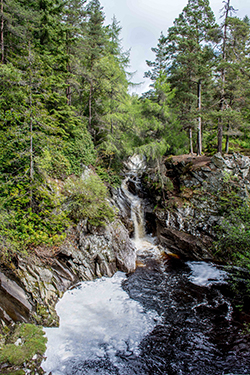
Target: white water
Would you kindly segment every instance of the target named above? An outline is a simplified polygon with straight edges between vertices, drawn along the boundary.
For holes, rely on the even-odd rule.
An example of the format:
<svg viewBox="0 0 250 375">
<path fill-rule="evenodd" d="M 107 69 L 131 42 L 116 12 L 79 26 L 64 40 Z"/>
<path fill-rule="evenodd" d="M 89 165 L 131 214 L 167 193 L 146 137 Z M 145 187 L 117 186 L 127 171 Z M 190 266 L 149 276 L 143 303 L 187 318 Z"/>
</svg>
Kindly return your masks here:
<svg viewBox="0 0 250 375">
<path fill-rule="evenodd" d="M 190 268 L 192 272 L 190 279 L 191 282 L 199 286 L 209 286 L 217 283 L 221 284 L 226 282 L 227 274 L 225 271 L 219 269 L 214 265 L 210 263 L 206 263 L 202 261 L 198 261 L 196 262 L 187 262 L 187 263 Z"/>
<path fill-rule="evenodd" d="M 138 346 L 143 337 L 148 334 L 159 321 L 159 317 L 156 312 L 150 311 L 145 312 L 142 306 L 137 302 L 129 298 L 128 294 L 122 289 L 121 284 L 126 278 L 125 274 L 121 272 L 117 272 L 112 278 L 103 278 L 90 282 L 83 282 L 77 288 L 67 291 L 58 303 L 56 307 L 57 312 L 60 317 L 60 328 L 46 328 L 45 330 L 48 341 L 46 355 L 47 359 L 43 362 L 42 366 L 47 374 L 51 371 L 53 375 L 71 374 L 71 359 L 79 359 L 81 362 L 101 359 L 107 356 L 115 366 L 118 359 L 115 353 L 120 352 L 137 354 Z"/>
<path fill-rule="evenodd" d="M 137 250 L 137 256 L 149 254 L 154 255 L 155 258 L 157 258 L 163 253 L 159 246 L 156 245 L 156 239 L 149 235 L 146 235 L 145 227 L 144 212 L 143 202 L 141 198 L 130 193 L 128 189 L 127 184 L 129 177 L 127 177 L 122 183 L 121 188 L 123 192 L 126 196 L 131 206 L 131 219 L 133 223 L 134 227 L 134 234 L 133 241 Z M 138 161 L 140 167 L 141 166 L 140 161 L 142 159 L 135 159 L 134 162 Z M 135 165 L 135 163 L 132 164 Z"/>
<path fill-rule="evenodd" d="M 46 359 L 42 365 L 45 372 L 55 375 L 70 374 L 72 370 L 73 362 L 78 359 L 82 362 L 101 359 L 107 356 L 115 367 L 119 359 L 115 353 L 128 353 L 139 354 L 139 344 L 161 319 L 155 311 L 145 312 L 141 304 L 131 299 L 121 286 L 122 281 L 126 279 L 125 273 L 118 272 L 111 278 L 102 278 L 91 282 L 83 282 L 76 288 L 65 293 L 63 297 L 56 306 L 56 310 L 60 318 L 60 328 L 46 328 L 45 332 L 48 339 L 47 350 L 45 354 Z M 122 183 L 121 188 L 131 203 L 131 219 L 134 225 L 134 241 L 138 255 L 150 252 L 155 257 L 159 257 L 160 251 L 155 245 L 153 238 L 145 235 L 145 229 L 143 203 L 140 198 L 130 193 L 127 188 L 127 178 Z M 132 164 L 135 169 L 137 161 L 141 165 L 141 159 L 136 159 Z"/>
<path fill-rule="evenodd" d="M 175 318 L 184 311 L 185 304 L 181 303 L 178 311 L 179 296 L 177 300 L 172 300 L 172 294 L 176 287 L 178 278 L 170 274 L 166 277 L 161 290 L 158 286 L 163 279 L 161 274 L 159 281 L 156 274 L 157 283 L 155 285 L 151 273 L 149 278 L 139 279 L 140 287 L 138 292 L 135 285 L 134 293 L 138 296 L 144 295 L 151 300 L 146 310 L 138 300 L 131 299 L 127 293 L 122 287 L 122 283 L 127 277 L 123 272 L 118 272 L 111 278 L 104 278 L 82 283 L 76 288 L 67 292 L 58 303 L 56 309 L 60 319 L 60 328 L 46 328 L 45 330 L 48 340 L 46 355 L 47 359 L 41 364 L 46 374 L 59 375 L 92 375 L 96 373 L 103 375 L 111 375 L 119 373 L 120 375 L 137 374 L 144 375 L 150 372 L 133 370 L 133 361 L 128 364 L 130 358 L 136 358 L 144 363 L 145 358 L 140 359 L 141 349 L 140 344 L 145 337 L 151 333 L 156 325 L 163 326 L 165 310 L 168 323 L 164 327 L 166 333 L 169 326 L 178 329 L 179 322 Z M 148 255 L 156 259 L 161 255 L 161 249 L 155 244 L 153 238 L 145 235 L 144 223 L 143 204 L 140 198 L 135 196 L 128 191 L 125 179 L 122 188 L 131 203 L 131 218 L 134 224 L 134 241 L 137 248 L 137 257 Z M 213 284 L 225 282 L 226 273 L 215 266 L 204 262 L 187 262 L 191 273 L 185 271 L 184 278 L 199 286 L 209 287 Z M 195 293 L 195 298 L 186 306 L 194 324 L 201 309 L 211 309 L 226 305 L 225 320 L 231 322 L 233 309 L 230 304 L 219 291 L 215 300 L 209 301 L 205 296 L 200 302 Z M 207 338 L 196 326 L 197 334 L 193 339 L 193 346 L 203 353 L 206 349 L 210 358 L 210 348 L 206 346 Z M 162 311 L 158 313 L 152 309 L 152 299 L 158 307 L 158 299 L 160 302 L 164 295 Z M 162 336 L 157 336 L 157 340 L 162 340 L 162 347 L 169 345 L 171 334 Z M 163 355 L 159 362 L 166 360 L 167 366 L 173 359 L 173 353 L 167 358 Z M 182 362 L 177 357 L 175 366 L 181 367 L 179 373 L 190 374 L 181 370 Z M 192 368 L 192 359 L 187 358 L 188 363 Z M 183 335 L 188 325 L 183 332 L 180 328 L 179 336 Z M 191 343 L 182 341 L 187 347 Z M 151 348 L 146 355 L 150 358 Z M 172 314 L 176 305 L 178 310 Z M 181 325 L 186 319 L 180 319 Z M 205 324 L 203 319 L 200 324 Z M 146 295 L 150 289 L 150 295 Z M 148 362 L 151 366 L 151 358 Z M 178 344 L 178 340 L 174 345 Z"/>
<path fill-rule="evenodd" d="M 123 182 L 121 186 L 122 189 L 124 193 L 128 199 L 131 203 L 131 220 L 133 221 L 134 227 L 134 240 L 135 244 L 139 245 L 141 239 L 145 237 L 144 218 L 144 213 L 142 201 L 138 196 L 134 196 L 133 194 L 129 192 L 127 186 L 127 182 L 129 178 L 126 178 Z"/>
</svg>

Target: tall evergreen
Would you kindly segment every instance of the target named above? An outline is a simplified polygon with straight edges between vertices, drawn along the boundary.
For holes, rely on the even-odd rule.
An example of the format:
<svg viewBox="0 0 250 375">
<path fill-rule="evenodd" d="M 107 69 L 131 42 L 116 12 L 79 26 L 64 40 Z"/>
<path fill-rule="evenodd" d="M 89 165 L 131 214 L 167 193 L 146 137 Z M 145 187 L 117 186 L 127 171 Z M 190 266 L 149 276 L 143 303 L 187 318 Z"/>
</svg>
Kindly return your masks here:
<svg viewBox="0 0 250 375">
<path fill-rule="evenodd" d="M 86 0 L 68 0 L 64 9 L 63 20 L 67 26 L 66 31 L 66 48 L 65 53 L 67 60 L 67 82 L 66 93 L 68 106 L 72 104 L 72 88 L 77 88 L 77 75 L 78 63 L 79 55 L 81 54 L 80 41 L 83 37 L 82 32 L 83 34 L 84 25 L 86 21 Z"/>
<path fill-rule="evenodd" d="M 236 17 L 231 17 L 234 10 L 230 4 L 230 0 L 225 3 L 223 15 L 223 22 L 221 26 L 222 32 L 221 41 L 219 47 L 219 52 L 217 68 L 217 98 L 219 98 L 218 115 L 218 139 L 217 150 L 222 153 L 223 137 L 223 132 L 226 136 L 225 151 L 228 152 L 229 148 L 229 135 L 236 135 L 244 124 L 244 108 L 249 107 L 247 91 L 249 93 L 249 43 L 250 31 L 249 24 Z"/>
<path fill-rule="evenodd" d="M 120 153 L 119 147 L 120 141 L 120 136 L 124 125 L 124 121 L 123 117 L 126 110 L 126 106 L 128 102 L 128 81 L 126 71 L 129 61 L 129 51 L 123 51 L 121 44 L 120 36 L 121 28 L 118 21 L 113 17 L 111 25 L 109 25 L 106 31 L 107 33 L 107 44 L 105 50 L 104 55 L 100 60 L 98 64 L 98 68 L 100 76 L 99 81 L 99 98 L 102 102 L 102 114 L 99 120 L 99 126 L 97 140 L 99 150 L 109 168 L 110 168 L 112 163 Z"/>
<path fill-rule="evenodd" d="M 161 31 L 160 39 L 159 37 L 157 47 L 155 47 L 151 48 L 152 52 L 156 53 L 155 54 L 155 61 L 152 61 L 146 60 L 147 65 L 151 68 L 149 71 L 145 72 L 145 77 L 149 78 L 154 82 L 158 78 L 160 73 L 164 71 L 166 71 L 167 66 L 166 53 L 166 45 L 167 39 Z"/>
<path fill-rule="evenodd" d="M 169 66 L 168 71 L 169 77 L 172 87 L 176 89 L 176 99 L 178 103 L 179 118 L 184 128 L 189 128 L 190 142 L 190 152 L 193 153 L 192 138 L 192 134 L 193 130 L 197 130 L 197 154 L 200 155 L 202 151 L 201 146 L 201 117 L 200 113 L 201 105 L 201 86 L 204 92 L 211 76 L 211 63 L 214 57 L 212 47 L 212 45 L 217 35 L 217 27 L 215 23 L 215 19 L 208 0 L 189 0 L 187 5 L 183 10 L 179 17 L 174 22 L 174 26 L 168 29 L 166 56 Z"/>
<path fill-rule="evenodd" d="M 99 84 L 97 80 L 98 74 L 97 64 L 102 56 L 104 55 L 104 52 L 107 41 L 106 31 L 104 25 L 105 17 L 101 6 L 99 0 L 91 0 L 88 4 L 86 9 L 87 13 L 87 21 L 85 29 L 84 38 L 84 50 L 85 48 L 84 65 L 85 70 L 84 79 L 84 83 L 87 84 L 88 90 L 87 89 L 88 105 L 88 128 L 90 132 L 94 135 L 95 131 L 94 128 L 94 124 L 97 124 L 98 118 L 98 88 Z"/>
<path fill-rule="evenodd" d="M 230 0 L 228 0 L 224 2 L 224 20 L 222 25 L 223 33 L 221 47 L 221 56 L 222 60 L 221 73 L 220 104 L 220 110 L 223 111 L 225 107 L 225 77 L 226 73 L 225 66 L 227 56 L 226 55 L 227 39 L 227 35 L 228 21 L 230 13 L 233 9 L 230 5 Z M 223 126 L 223 121 L 221 117 L 218 120 L 218 144 L 217 148 L 218 152 L 222 153 L 222 148 Z"/>
</svg>

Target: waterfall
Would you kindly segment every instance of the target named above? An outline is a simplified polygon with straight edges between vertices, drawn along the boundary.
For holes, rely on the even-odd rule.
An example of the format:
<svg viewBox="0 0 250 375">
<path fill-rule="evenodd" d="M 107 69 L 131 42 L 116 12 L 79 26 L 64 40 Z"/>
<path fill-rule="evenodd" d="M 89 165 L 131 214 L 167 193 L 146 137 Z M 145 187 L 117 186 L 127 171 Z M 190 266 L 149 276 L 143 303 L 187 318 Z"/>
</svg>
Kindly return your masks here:
<svg viewBox="0 0 250 375">
<path fill-rule="evenodd" d="M 145 237 L 145 228 L 144 215 L 143 204 L 142 200 L 138 196 L 134 196 L 133 194 L 129 192 L 128 188 L 127 183 L 130 177 L 127 177 L 123 182 L 121 188 L 128 199 L 131 205 L 131 219 L 133 223 L 134 227 L 134 240 L 136 245 L 139 245 L 141 240 Z"/>
<path fill-rule="evenodd" d="M 137 259 L 147 254 L 156 258 L 162 255 L 163 250 L 160 245 L 156 245 L 157 239 L 146 233 L 144 215 L 144 199 L 139 197 L 141 189 L 140 178 L 142 174 L 146 169 L 146 164 L 144 159 L 137 155 L 135 155 L 129 159 L 125 165 L 127 169 L 126 177 L 123 181 L 120 188 L 116 191 L 115 202 L 126 225 L 130 232 L 130 234 L 133 230 L 133 241 L 137 250 Z"/>
</svg>

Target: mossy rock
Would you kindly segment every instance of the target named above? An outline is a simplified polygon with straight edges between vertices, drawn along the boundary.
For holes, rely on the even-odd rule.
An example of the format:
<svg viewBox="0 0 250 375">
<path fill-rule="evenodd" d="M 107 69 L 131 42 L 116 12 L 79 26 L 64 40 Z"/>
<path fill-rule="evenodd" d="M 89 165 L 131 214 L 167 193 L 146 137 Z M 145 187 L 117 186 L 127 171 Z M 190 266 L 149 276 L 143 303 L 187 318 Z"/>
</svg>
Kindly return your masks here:
<svg viewBox="0 0 250 375">
<path fill-rule="evenodd" d="M 17 325 L 14 331 L 7 339 L 5 344 L 0 349 L 0 363 L 6 363 L 12 366 L 19 366 L 26 362 L 32 360 L 33 356 L 37 354 L 42 356 L 46 349 L 46 345 L 47 339 L 44 335 L 43 327 L 39 326 L 36 326 L 32 324 L 28 324 L 22 323 L 23 324 Z"/>
<path fill-rule="evenodd" d="M 33 315 L 33 317 L 37 323 L 37 324 L 42 325 L 48 327 L 58 327 L 59 325 L 59 318 L 57 314 L 55 309 L 52 307 L 48 308 L 47 306 L 43 305 L 37 304 L 36 312 Z"/>
</svg>

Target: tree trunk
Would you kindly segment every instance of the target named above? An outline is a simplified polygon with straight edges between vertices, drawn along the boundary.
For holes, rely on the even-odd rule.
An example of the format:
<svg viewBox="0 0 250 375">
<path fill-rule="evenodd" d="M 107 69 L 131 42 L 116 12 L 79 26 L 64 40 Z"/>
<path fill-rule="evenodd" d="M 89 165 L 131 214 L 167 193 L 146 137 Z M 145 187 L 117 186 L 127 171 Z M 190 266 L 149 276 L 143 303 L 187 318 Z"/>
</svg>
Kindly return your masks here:
<svg viewBox="0 0 250 375">
<path fill-rule="evenodd" d="M 33 140 L 33 119 L 32 108 L 33 104 L 32 95 L 32 72 L 31 74 L 32 65 L 31 46 L 29 41 L 29 65 L 30 71 L 29 88 L 30 92 L 29 96 L 30 124 L 30 130 L 29 128 L 30 134 L 30 151 L 29 149 L 30 157 L 30 206 L 32 209 L 33 203 L 33 190 L 34 170 L 34 159 Z"/>
<path fill-rule="evenodd" d="M 114 110 L 113 109 L 113 88 L 111 91 L 111 126 L 110 131 L 112 135 L 113 133 L 113 116 L 112 118 Z"/>
<path fill-rule="evenodd" d="M 228 122 L 227 129 L 226 141 L 225 148 L 225 153 L 228 154 L 229 152 L 229 136 L 228 132 L 229 132 L 230 125 Z"/>
<path fill-rule="evenodd" d="M 189 134 L 190 148 L 190 154 L 193 154 L 193 144 L 192 133 L 192 129 L 190 126 L 189 130 Z"/>
<path fill-rule="evenodd" d="M 70 106 L 71 106 L 71 95 L 72 97 L 71 87 L 69 83 L 66 89 L 67 104 Z"/>
<path fill-rule="evenodd" d="M 71 88 L 70 84 L 67 79 L 67 83 L 68 85 L 66 89 L 67 104 L 70 106 L 71 104 Z M 69 46 L 68 43 L 69 36 L 67 31 L 66 36 L 66 47 L 68 58 L 69 60 L 70 50 Z M 70 63 L 68 59 L 67 69 L 68 73 L 71 73 Z"/>
<path fill-rule="evenodd" d="M 88 123 L 89 131 L 92 132 L 92 91 L 93 89 L 92 84 L 92 80 L 90 83 L 89 101 L 89 119 Z"/>
<path fill-rule="evenodd" d="M 1 62 L 4 63 L 4 25 L 3 8 L 3 0 L 1 0 L 0 10 L 1 12 L 1 29 L 0 33 L 1 35 L 0 34 L 1 50 Z"/>
<path fill-rule="evenodd" d="M 222 147 L 223 131 L 223 123 L 221 118 L 219 118 L 218 123 L 218 140 L 217 151 L 220 153 L 222 153 Z"/>
<path fill-rule="evenodd" d="M 201 125 L 202 127 L 201 121 L 201 117 L 199 114 L 198 120 L 198 124 L 197 141 L 197 155 L 200 156 L 201 156 L 202 152 L 202 132 Z M 199 80 L 198 83 L 198 89 L 197 93 L 198 101 L 198 109 L 200 113 L 201 111 L 201 80 Z"/>
<path fill-rule="evenodd" d="M 223 38 L 222 55 L 223 61 L 226 61 L 226 45 L 227 35 L 228 17 L 230 9 L 230 0 L 227 0 L 227 2 L 225 6 L 225 20 L 224 25 Z M 221 71 L 221 77 L 222 81 L 221 92 L 220 107 L 220 111 L 223 111 L 225 107 L 225 76 L 226 74 L 224 66 Z M 222 153 L 222 149 L 223 131 L 223 121 L 221 116 L 218 121 L 218 142 L 217 151 L 221 153 Z"/>
<path fill-rule="evenodd" d="M 34 177 L 34 169 L 33 152 L 33 122 L 31 117 L 30 122 L 30 180 L 33 181 Z"/>
</svg>

